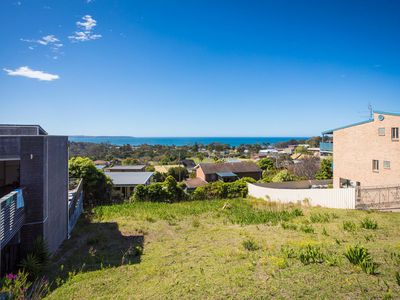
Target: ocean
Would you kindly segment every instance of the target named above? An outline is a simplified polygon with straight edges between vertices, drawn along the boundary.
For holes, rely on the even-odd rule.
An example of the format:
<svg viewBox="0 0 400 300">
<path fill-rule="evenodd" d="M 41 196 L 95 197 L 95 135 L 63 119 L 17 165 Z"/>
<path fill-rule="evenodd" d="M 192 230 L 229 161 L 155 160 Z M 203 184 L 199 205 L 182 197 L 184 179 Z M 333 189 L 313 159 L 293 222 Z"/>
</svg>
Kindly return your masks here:
<svg viewBox="0 0 400 300">
<path fill-rule="evenodd" d="M 196 143 L 205 145 L 216 142 L 218 143 L 227 144 L 231 146 L 238 146 L 242 144 L 258 144 L 267 143 L 271 144 L 288 141 L 292 139 L 308 139 L 308 137 L 137 137 L 115 136 L 70 136 L 68 141 L 78 142 L 107 143 L 120 146 L 127 144 L 134 146 L 145 144 L 154 145 L 172 145 L 179 146 L 192 145 Z"/>
</svg>

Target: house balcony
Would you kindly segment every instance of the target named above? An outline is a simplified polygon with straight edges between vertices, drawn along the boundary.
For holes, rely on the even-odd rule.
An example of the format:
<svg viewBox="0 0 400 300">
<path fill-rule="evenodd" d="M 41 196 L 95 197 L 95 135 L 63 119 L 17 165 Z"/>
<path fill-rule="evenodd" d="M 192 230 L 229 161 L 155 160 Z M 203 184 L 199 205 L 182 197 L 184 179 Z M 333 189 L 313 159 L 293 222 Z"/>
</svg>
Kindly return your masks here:
<svg viewBox="0 0 400 300">
<path fill-rule="evenodd" d="M 321 142 L 320 145 L 320 152 L 331 153 L 333 153 L 333 143 L 331 142 Z"/>
<path fill-rule="evenodd" d="M 23 225 L 25 220 L 24 205 L 23 195 L 25 189 L 21 188 L 8 193 L 0 198 L 0 244 L 2 249 L 8 244 L 19 231 Z"/>
</svg>

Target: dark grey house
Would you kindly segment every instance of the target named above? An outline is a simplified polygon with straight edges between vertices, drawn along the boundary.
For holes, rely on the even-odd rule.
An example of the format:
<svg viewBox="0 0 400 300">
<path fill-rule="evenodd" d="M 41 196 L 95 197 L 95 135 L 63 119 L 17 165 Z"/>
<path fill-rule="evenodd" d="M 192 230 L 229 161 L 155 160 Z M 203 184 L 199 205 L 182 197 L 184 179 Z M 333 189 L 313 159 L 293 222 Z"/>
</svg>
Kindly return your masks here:
<svg viewBox="0 0 400 300">
<path fill-rule="evenodd" d="M 0 198 L 1 206 L 0 223 L 1 269 L 4 272 L 14 268 L 19 258 L 25 255 L 29 250 L 33 242 L 37 237 L 42 236 L 46 242 L 51 252 L 55 251 L 68 236 L 69 226 L 68 179 L 68 136 L 55 136 L 49 135 L 39 125 L 0 125 Z"/>
</svg>

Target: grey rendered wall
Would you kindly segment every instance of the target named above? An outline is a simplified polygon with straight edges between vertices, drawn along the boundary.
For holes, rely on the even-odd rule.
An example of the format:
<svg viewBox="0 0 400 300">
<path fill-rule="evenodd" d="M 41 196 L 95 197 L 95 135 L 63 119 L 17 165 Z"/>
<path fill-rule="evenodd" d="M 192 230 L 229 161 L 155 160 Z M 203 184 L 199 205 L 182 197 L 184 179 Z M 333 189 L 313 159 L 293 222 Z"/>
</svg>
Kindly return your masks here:
<svg viewBox="0 0 400 300">
<path fill-rule="evenodd" d="M 51 252 L 54 252 L 67 237 L 68 233 L 68 154 L 67 137 L 59 136 L 48 136 L 44 139 L 47 140 L 45 147 L 47 151 L 45 166 L 47 167 L 45 186 L 47 185 L 47 192 L 44 196 L 44 215 L 48 217 L 44 225 L 44 236 Z"/>
<path fill-rule="evenodd" d="M 22 228 L 21 233 L 21 249 L 23 254 L 30 250 L 32 243 L 37 236 L 43 236 L 43 222 L 44 218 L 43 213 L 44 183 L 45 178 L 44 177 L 45 172 L 44 161 L 44 136 L 37 136 L 27 137 L 20 137 L 20 174 L 21 186 L 25 187 L 25 224 Z"/>
</svg>

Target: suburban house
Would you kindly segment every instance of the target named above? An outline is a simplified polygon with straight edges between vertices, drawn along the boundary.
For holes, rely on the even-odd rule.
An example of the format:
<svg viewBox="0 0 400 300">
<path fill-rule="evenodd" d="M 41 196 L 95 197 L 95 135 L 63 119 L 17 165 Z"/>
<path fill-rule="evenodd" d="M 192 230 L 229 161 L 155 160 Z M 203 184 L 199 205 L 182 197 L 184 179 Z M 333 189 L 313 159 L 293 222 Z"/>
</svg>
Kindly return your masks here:
<svg viewBox="0 0 400 300">
<path fill-rule="evenodd" d="M 1 207 L 0 222 L 1 268 L 2 273 L 14 270 L 19 260 L 29 252 L 35 239 L 42 237 L 46 242 L 51 253 L 55 252 L 60 245 L 68 236 L 81 210 L 82 192 L 82 185 L 79 179 L 69 195 L 68 160 L 68 136 L 58 136 L 48 135 L 44 129 L 37 125 L 0 125 L 0 203 Z"/>
<path fill-rule="evenodd" d="M 219 180 L 226 182 L 233 181 L 243 177 L 250 177 L 259 180 L 262 176 L 262 171 L 255 163 L 251 162 L 235 162 L 233 163 L 200 163 L 196 168 L 196 177 L 201 179 L 206 182 L 211 182 Z"/>
<path fill-rule="evenodd" d="M 400 185 L 400 142 L 399 138 L 400 118 L 400 113 L 379 112 L 374 110 L 373 117 L 369 120 L 323 132 L 323 139 L 320 145 L 321 153 L 333 153 L 333 163 L 334 187 L 370 187 Z"/>
<path fill-rule="evenodd" d="M 105 168 L 106 173 L 107 172 L 144 172 L 146 167 L 145 165 L 118 165 L 116 166 Z"/>
<path fill-rule="evenodd" d="M 182 161 L 181 159 L 181 164 L 190 172 L 194 170 L 196 166 L 196 162 L 195 164 L 194 160 L 190 159 L 183 159 Z"/>
<path fill-rule="evenodd" d="M 122 172 L 110 171 L 103 172 L 112 179 L 113 185 L 114 190 L 121 192 L 125 199 L 129 198 L 132 193 L 137 185 L 149 185 L 151 181 L 152 175 L 153 177 L 153 172 L 121 171 Z"/>
</svg>

